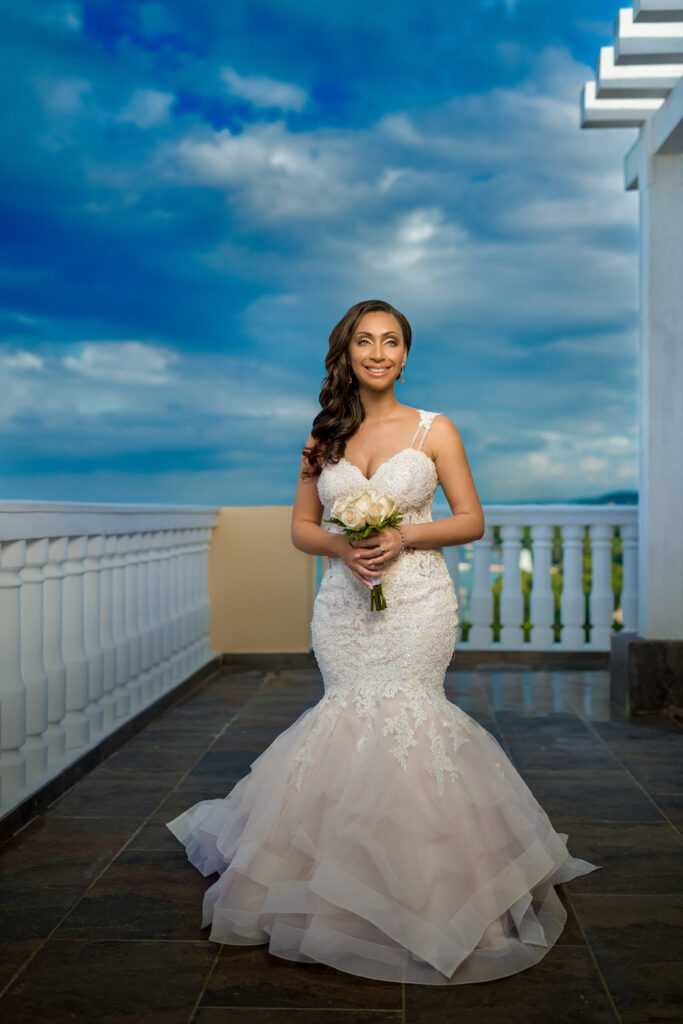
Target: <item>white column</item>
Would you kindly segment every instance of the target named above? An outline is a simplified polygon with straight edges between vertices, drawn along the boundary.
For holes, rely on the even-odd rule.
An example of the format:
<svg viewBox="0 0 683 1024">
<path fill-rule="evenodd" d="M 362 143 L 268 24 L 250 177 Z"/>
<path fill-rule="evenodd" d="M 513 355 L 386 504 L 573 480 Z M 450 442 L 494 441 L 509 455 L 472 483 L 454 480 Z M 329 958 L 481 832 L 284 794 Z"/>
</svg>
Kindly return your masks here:
<svg viewBox="0 0 683 1024">
<path fill-rule="evenodd" d="M 48 723 L 48 702 L 47 679 L 43 655 L 43 570 L 48 554 L 48 539 L 37 539 L 26 542 L 26 563 L 20 574 L 22 582 L 20 597 L 21 669 L 23 682 L 26 693 L 26 738 L 21 749 L 26 761 L 27 781 L 45 776 L 47 770 L 48 760 L 45 733 Z"/>
<path fill-rule="evenodd" d="M 67 556 L 68 537 L 56 537 L 48 542 L 48 556 L 44 571 L 43 597 L 44 621 L 44 656 L 48 693 L 48 723 L 46 737 L 49 764 L 58 764 L 63 761 L 66 751 L 66 740 L 63 722 L 66 710 L 66 672 L 62 652 L 63 611 L 62 604 L 64 571 L 63 564 Z"/>
<path fill-rule="evenodd" d="M 102 534 L 87 537 L 87 553 L 83 564 L 84 616 L 84 646 L 88 662 L 88 677 L 89 701 L 85 711 L 89 721 L 90 737 L 94 739 L 102 734 L 104 724 L 104 712 L 102 704 L 103 692 L 103 653 L 101 639 L 101 584 L 100 580 L 101 560 L 105 550 L 105 538 Z"/>
<path fill-rule="evenodd" d="M 582 649 L 585 645 L 585 635 L 583 625 L 585 618 L 585 598 L 582 587 L 582 554 L 584 527 L 580 525 L 565 525 L 562 530 L 563 546 L 563 585 L 561 601 L 561 646 L 571 649 Z"/>
<path fill-rule="evenodd" d="M 492 645 L 493 599 L 490 576 L 490 556 L 493 536 L 492 527 L 487 526 L 484 535 L 473 542 L 473 558 L 471 608 L 472 624 L 468 636 L 468 646 L 474 649 L 490 649 Z"/>
<path fill-rule="evenodd" d="M 622 592 L 621 596 L 622 618 L 622 626 L 625 631 L 637 631 L 638 573 L 638 530 L 637 525 L 621 526 L 622 546 Z"/>
<path fill-rule="evenodd" d="M 84 645 L 84 603 L 83 586 L 84 560 L 87 549 L 87 538 L 83 536 L 68 537 L 67 550 L 67 559 L 64 563 L 63 598 L 62 649 L 66 672 L 66 711 L 63 721 L 67 749 L 85 746 L 89 743 L 89 722 L 84 710 L 89 702 L 88 685 L 88 663 Z"/>
<path fill-rule="evenodd" d="M 638 185 L 640 208 L 640 339 L 639 405 L 640 461 L 639 496 L 639 607 L 638 634 L 647 639 L 683 639 L 683 499 L 683 165 L 683 152 L 646 157 L 643 151 Z M 651 130 L 648 124 L 640 132 L 646 140 Z"/>
<path fill-rule="evenodd" d="M 0 616 L 5 636 L 0 648 L 0 799 L 25 789 L 27 774 L 25 754 L 20 750 L 26 738 L 26 693 L 21 677 L 20 654 L 20 572 L 25 564 L 26 550 L 26 540 L 0 542 Z"/>
<path fill-rule="evenodd" d="M 174 624 L 172 620 L 174 604 L 172 592 L 173 532 L 169 530 L 162 533 L 162 542 L 160 566 L 160 601 L 162 628 L 163 674 L 164 692 L 172 687 L 174 679 L 173 653 L 174 649 Z"/>
<path fill-rule="evenodd" d="M 611 579 L 612 567 L 612 549 L 613 527 L 601 524 L 589 526 L 592 542 L 592 556 L 591 591 L 589 596 L 590 618 L 591 627 L 588 648 L 596 650 L 610 650 L 614 609 L 614 598 Z"/>
<path fill-rule="evenodd" d="M 530 604 L 530 616 L 532 624 L 530 647 L 539 650 L 552 650 L 555 646 L 555 636 L 553 628 L 554 618 L 554 596 L 552 591 L 551 576 L 553 527 L 545 524 L 531 525 L 531 531 L 533 570 L 531 599 Z"/>
<path fill-rule="evenodd" d="M 524 642 L 524 633 L 522 625 L 524 600 L 521 588 L 521 579 L 519 562 L 522 538 L 522 527 L 518 525 L 503 525 L 501 529 L 503 560 L 503 583 L 500 606 L 501 621 L 500 646 L 507 649 L 520 649 Z"/>
</svg>

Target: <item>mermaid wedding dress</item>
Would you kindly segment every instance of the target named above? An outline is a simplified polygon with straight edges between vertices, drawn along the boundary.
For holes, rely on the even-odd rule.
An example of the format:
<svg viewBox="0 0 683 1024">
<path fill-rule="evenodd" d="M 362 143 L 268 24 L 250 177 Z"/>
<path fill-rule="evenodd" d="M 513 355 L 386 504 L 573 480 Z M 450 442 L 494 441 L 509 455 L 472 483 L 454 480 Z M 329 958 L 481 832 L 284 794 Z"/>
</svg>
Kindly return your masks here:
<svg viewBox="0 0 683 1024">
<path fill-rule="evenodd" d="M 460 984 L 493 980 L 527 969 L 545 956 L 561 934 L 567 914 L 553 886 L 599 868 L 568 853 L 566 834 L 558 833 L 492 734 L 445 697 L 444 678 L 454 647 L 458 617 L 457 598 L 441 550 L 408 549 L 387 565 L 383 586 L 388 608 L 371 612 L 368 591 L 339 559 L 331 558 L 316 597 L 312 625 L 313 649 L 324 679 L 324 696 L 275 739 L 226 797 L 198 802 L 166 825 L 185 846 L 189 860 L 203 875 L 220 874 L 204 894 L 202 926 L 211 928 L 209 940 L 230 944 L 269 944 L 269 953 L 291 960 L 322 963 L 368 978 L 423 984 Z M 422 411 L 414 443 L 382 464 L 369 480 L 347 459 L 325 465 L 317 483 L 326 519 L 336 498 L 370 487 L 394 496 L 408 523 L 429 521 L 438 478 L 433 461 L 421 448 L 435 414 Z"/>
</svg>

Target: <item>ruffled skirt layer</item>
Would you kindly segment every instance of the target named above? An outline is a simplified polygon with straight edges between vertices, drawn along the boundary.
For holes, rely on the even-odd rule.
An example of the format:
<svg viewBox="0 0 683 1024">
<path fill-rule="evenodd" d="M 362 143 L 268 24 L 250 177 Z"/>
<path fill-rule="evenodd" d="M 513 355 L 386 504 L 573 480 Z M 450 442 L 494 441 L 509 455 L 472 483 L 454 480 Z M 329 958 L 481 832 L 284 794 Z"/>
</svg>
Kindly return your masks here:
<svg viewBox="0 0 683 1024">
<path fill-rule="evenodd" d="M 553 886 L 597 869 L 597 865 L 569 855 L 566 834 L 555 832 L 547 816 L 494 737 L 446 699 L 425 705 L 426 719 L 407 744 L 387 734 L 386 723 L 400 715 L 401 696 L 384 700 L 381 713 L 360 717 L 352 706 L 340 709 L 328 696 L 306 711 L 252 763 L 250 772 L 223 798 L 200 801 L 166 824 L 186 849 L 189 861 L 205 876 L 220 874 L 204 894 L 202 923 L 214 942 L 242 945 L 268 943 L 270 953 L 293 961 L 318 962 L 368 978 L 423 984 L 459 984 L 488 981 L 522 971 L 541 960 L 561 935 L 567 914 Z M 469 723 L 464 740 L 453 746 L 454 733 L 462 735 L 464 718 Z"/>
</svg>

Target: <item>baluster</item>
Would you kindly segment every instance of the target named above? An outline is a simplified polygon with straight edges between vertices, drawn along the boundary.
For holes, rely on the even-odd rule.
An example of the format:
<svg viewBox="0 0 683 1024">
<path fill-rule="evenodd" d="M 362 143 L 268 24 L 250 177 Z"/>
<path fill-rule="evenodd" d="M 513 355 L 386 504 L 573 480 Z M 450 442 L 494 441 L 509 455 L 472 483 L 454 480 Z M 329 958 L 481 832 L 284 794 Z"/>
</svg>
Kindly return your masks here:
<svg viewBox="0 0 683 1024">
<path fill-rule="evenodd" d="M 610 650 L 614 602 L 611 581 L 612 543 L 613 528 L 609 524 L 589 525 L 592 542 L 592 578 L 589 602 L 591 627 L 589 648 L 593 649 Z"/>
<path fill-rule="evenodd" d="M 149 601 L 150 630 L 152 650 L 153 678 L 153 692 L 155 696 L 160 695 L 164 688 L 163 649 L 163 626 L 161 616 L 161 566 L 163 535 L 162 531 L 156 531 L 151 535 L 148 589 Z"/>
<path fill-rule="evenodd" d="M 203 662 L 208 661 L 212 655 L 210 640 L 211 618 L 211 607 L 208 586 L 208 572 L 210 545 L 212 537 L 212 528 L 208 527 L 201 530 L 201 535 L 203 540 L 202 549 L 200 583 L 200 595 L 201 621 L 200 632 L 202 637 L 203 651 Z"/>
<path fill-rule="evenodd" d="M 103 729 L 109 731 L 114 724 L 117 717 L 116 699 L 114 695 L 117 675 L 117 646 L 113 631 L 113 567 L 115 563 L 117 535 L 107 535 L 105 539 L 104 552 L 101 558 L 100 585 L 100 640 L 102 652 L 102 685 L 103 693 L 101 701 L 103 716 Z"/>
<path fill-rule="evenodd" d="M 26 738 L 21 749 L 26 761 L 27 781 L 44 777 L 47 771 L 47 742 L 44 735 L 48 724 L 48 700 L 47 677 L 44 665 L 43 648 L 43 570 L 48 554 L 48 539 L 38 539 L 26 542 L 26 563 L 20 574 L 22 584 L 20 592 L 20 628 L 21 646 L 20 663 L 23 682 L 26 694 Z"/>
<path fill-rule="evenodd" d="M 544 650 L 552 650 L 555 643 L 553 627 L 554 617 L 554 599 L 551 582 L 552 543 L 553 526 L 544 524 L 532 525 L 531 530 L 533 571 L 530 611 L 532 625 L 530 646 L 535 649 Z"/>
<path fill-rule="evenodd" d="M 83 536 L 68 537 L 67 548 L 67 558 L 63 566 L 63 612 L 62 649 L 66 672 L 66 711 L 63 721 L 67 749 L 84 747 L 89 743 L 89 722 L 85 712 L 88 701 L 88 664 L 84 644 L 84 624 L 83 563 L 87 550 L 87 538 Z"/>
<path fill-rule="evenodd" d="M 471 607 L 472 625 L 469 631 L 467 645 L 474 649 L 491 649 L 493 645 L 492 634 L 493 612 L 493 597 L 490 578 L 490 561 L 493 538 L 493 526 L 486 526 L 484 535 L 473 542 L 473 558 Z"/>
<path fill-rule="evenodd" d="M 138 613 L 138 570 L 140 542 L 140 533 L 130 534 L 130 541 L 124 572 L 125 586 L 126 630 L 129 653 L 129 672 L 128 689 L 130 693 L 131 711 L 142 707 L 142 685 L 140 677 L 141 665 L 141 638 Z"/>
<path fill-rule="evenodd" d="M 26 693 L 21 676 L 20 653 L 20 601 L 21 571 L 25 563 L 26 553 L 26 540 L 18 540 L 10 542 L 0 542 L 0 621 L 3 627 L 4 638 L 0 648 L 0 798 L 4 799 L 12 794 L 20 792 L 26 787 L 27 771 L 25 756 L 21 749 L 26 737 Z"/>
<path fill-rule="evenodd" d="M 104 725 L 103 692 L 103 653 L 101 639 L 101 585 L 100 580 L 101 558 L 105 550 L 105 538 L 102 534 L 87 537 L 87 550 L 83 565 L 84 621 L 84 647 L 88 661 L 89 691 L 89 702 L 85 710 L 89 723 L 91 740 L 102 734 Z"/>
<path fill-rule="evenodd" d="M 178 625 L 180 637 L 180 645 L 178 663 L 179 679 L 187 678 L 189 667 L 188 649 L 189 637 L 189 628 L 187 598 L 187 588 L 189 561 L 188 531 L 184 529 L 178 532 L 178 564 L 176 582 L 176 589 L 178 616 Z"/>
<path fill-rule="evenodd" d="M 44 658 L 47 681 L 48 725 L 45 733 L 49 765 L 59 764 L 64 760 L 66 752 L 66 739 L 63 722 L 66 711 L 66 670 L 62 655 L 63 609 L 62 605 L 64 572 L 63 565 L 68 553 L 68 537 L 58 537 L 49 541 L 47 561 L 44 570 L 43 598 L 44 602 Z"/>
<path fill-rule="evenodd" d="M 561 646 L 568 649 L 583 649 L 585 645 L 585 638 L 583 625 L 585 617 L 585 599 L 582 588 L 582 566 L 583 526 L 573 524 L 564 526 L 562 531 L 563 541 L 563 586 L 561 600 L 561 617 L 562 623 Z"/>
<path fill-rule="evenodd" d="M 127 638 L 125 605 L 126 601 L 125 571 L 126 557 L 130 538 L 128 534 L 117 535 L 114 559 L 112 561 L 112 630 L 116 653 L 116 685 L 112 692 L 116 703 L 117 717 L 124 717 L 130 715 L 131 705 L 131 696 L 128 683 L 130 677 L 129 666 L 129 649 Z"/>
<path fill-rule="evenodd" d="M 150 669 L 152 662 L 152 644 L 149 599 L 149 569 L 151 556 L 149 550 L 152 534 L 143 532 L 140 536 L 140 549 L 138 567 L 138 618 L 141 641 L 141 668 L 140 681 L 142 689 L 142 699 L 145 706 L 154 698 L 154 676 Z"/>
<path fill-rule="evenodd" d="M 160 565 L 160 581 L 161 585 L 160 594 L 160 600 L 163 646 L 163 669 L 164 691 L 171 689 L 174 681 L 173 658 L 173 596 L 171 591 L 173 552 L 172 554 L 173 536 L 172 531 L 164 531 L 162 536 L 163 544 Z"/>
<path fill-rule="evenodd" d="M 503 554 L 503 584 L 500 603 L 501 619 L 500 647 L 510 649 L 519 650 L 524 645 L 524 634 L 522 625 L 524 609 L 523 595 L 521 590 L 520 557 L 522 530 L 520 525 L 508 524 L 501 527 Z"/>
<path fill-rule="evenodd" d="M 638 530 L 637 523 L 621 527 L 622 545 L 622 589 L 621 598 L 623 630 L 637 632 L 638 626 Z"/>
<path fill-rule="evenodd" d="M 172 679 L 172 684 L 182 679 L 182 642 L 181 619 L 179 595 L 181 583 L 180 576 L 180 539 L 181 531 L 175 530 L 170 532 L 172 540 L 170 567 L 169 596 L 171 603 L 171 629 L 172 655 L 171 659 Z"/>
</svg>

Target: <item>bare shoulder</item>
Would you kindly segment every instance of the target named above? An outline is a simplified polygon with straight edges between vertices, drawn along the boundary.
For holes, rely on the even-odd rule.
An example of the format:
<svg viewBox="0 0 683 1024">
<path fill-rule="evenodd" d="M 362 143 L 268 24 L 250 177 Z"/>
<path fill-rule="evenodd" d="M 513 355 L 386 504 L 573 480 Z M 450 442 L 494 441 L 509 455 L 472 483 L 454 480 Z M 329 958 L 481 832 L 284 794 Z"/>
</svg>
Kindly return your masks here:
<svg viewBox="0 0 683 1024">
<path fill-rule="evenodd" d="M 443 455 L 456 455 L 464 450 L 462 438 L 458 429 L 450 418 L 444 414 L 438 413 L 434 418 L 428 435 L 430 452 L 433 458 Z"/>
</svg>

